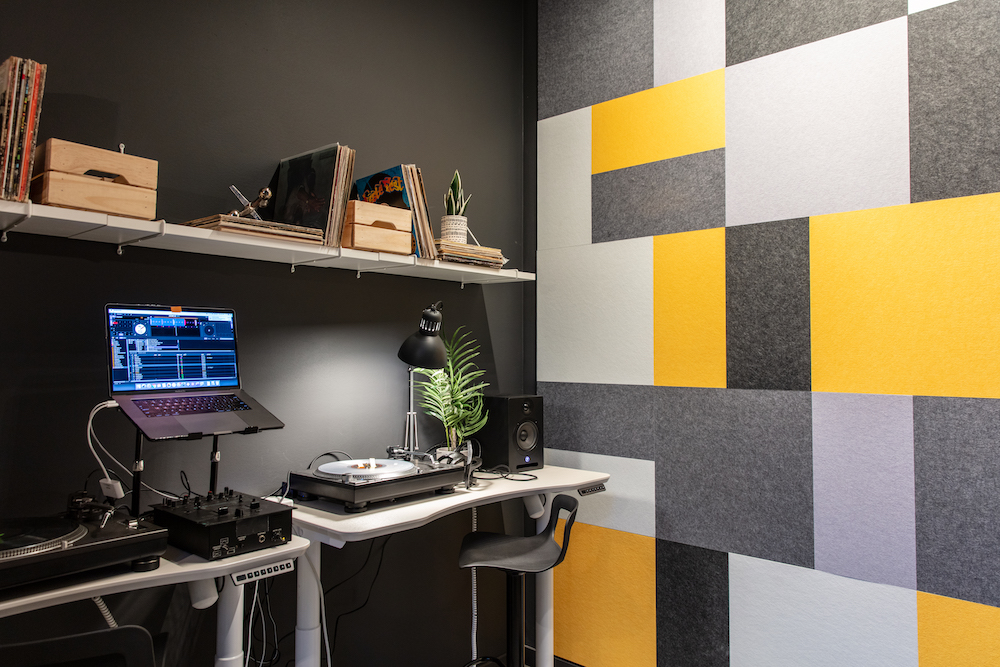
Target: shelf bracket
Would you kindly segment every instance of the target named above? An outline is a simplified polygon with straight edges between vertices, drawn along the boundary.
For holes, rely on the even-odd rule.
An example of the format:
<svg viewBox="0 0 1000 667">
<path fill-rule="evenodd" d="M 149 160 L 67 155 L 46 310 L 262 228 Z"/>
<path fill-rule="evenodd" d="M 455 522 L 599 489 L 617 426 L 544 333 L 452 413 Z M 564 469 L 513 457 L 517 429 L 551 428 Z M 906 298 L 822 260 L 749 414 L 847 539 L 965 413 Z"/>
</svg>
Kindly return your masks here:
<svg viewBox="0 0 1000 667">
<path fill-rule="evenodd" d="M 33 203 L 29 198 L 27 201 L 28 207 L 27 213 L 9 225 L 3 228 L 2 232 L 0 232 L 0 242 L 7 243 L 7 232 L 11 230 L 32 217 L 32 211 Z"/>
<path fill-rule="evenodd" d="M 117 254 L 122 256 L 124 247 L 136 244 L 149 239 L 161 237 L 166 234 L 166 223 L 164 218 L 158 221 L 160 224 L 160 231 L 156 233 L 118 244 L 117 249 Z"/>
</svg>

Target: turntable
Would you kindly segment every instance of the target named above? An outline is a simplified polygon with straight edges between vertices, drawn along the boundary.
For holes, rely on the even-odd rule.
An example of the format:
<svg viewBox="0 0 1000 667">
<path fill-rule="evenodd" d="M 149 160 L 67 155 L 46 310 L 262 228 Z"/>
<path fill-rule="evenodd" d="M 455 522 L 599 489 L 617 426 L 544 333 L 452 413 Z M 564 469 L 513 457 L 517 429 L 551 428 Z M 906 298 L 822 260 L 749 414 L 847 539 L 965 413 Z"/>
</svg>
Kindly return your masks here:
<svg viewBox="0 0 1000 667">
<path fill-rule="evenodd" d="M 78 520 L 69 516 L 0 520 L 0 589 L 98 568 L 131 562 L 133 571 L 153 570 L 159 566 L 159 556 L 165 551 L 167 544 L 167 530 L 147 522 L 112 518 L 101 525 L 102 520 Z"/>
<path fill-rule="evenodd" d="M 456 485 L 464 480 L 465 466 L 460 463 L 428 463 L 394 459 L 370 459 L 334 461 L 321 465 L 316 469 L 290 473 L 290 488 L 299 498 L 308 499 L 319 497 L 342 502 L 348 512 L 361 512 L 367 510 L 369 503 L 397 499 L 426 492 L 451 493 Z"/>
</svg>

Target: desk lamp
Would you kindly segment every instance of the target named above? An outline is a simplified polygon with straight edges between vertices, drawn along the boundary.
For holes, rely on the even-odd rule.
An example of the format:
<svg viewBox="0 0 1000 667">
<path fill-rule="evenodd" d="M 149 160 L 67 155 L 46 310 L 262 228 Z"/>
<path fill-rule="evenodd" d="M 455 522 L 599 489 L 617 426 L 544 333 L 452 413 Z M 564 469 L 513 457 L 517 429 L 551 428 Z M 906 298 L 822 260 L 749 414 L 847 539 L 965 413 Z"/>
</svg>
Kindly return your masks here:
<svg viewBox="0 0 1000 667">
<path fill-rule="evenodd" d="M 419 450 L 416 415 L 414 408 L 414 384 L 413 375 L 415 368 L 439 369 L 444 368 L 447 362 L 447 356 L 444 344 L 440 337 L 443 303 L 439 301 L 431 305 L 423 311 L 418 330 L 404 341 L 398 352 L 398 358 L 408 365 L 409 381 L 409 410 L 407 414 L 403 448 L 411 459 L 413 452 Z"/>
</svg>

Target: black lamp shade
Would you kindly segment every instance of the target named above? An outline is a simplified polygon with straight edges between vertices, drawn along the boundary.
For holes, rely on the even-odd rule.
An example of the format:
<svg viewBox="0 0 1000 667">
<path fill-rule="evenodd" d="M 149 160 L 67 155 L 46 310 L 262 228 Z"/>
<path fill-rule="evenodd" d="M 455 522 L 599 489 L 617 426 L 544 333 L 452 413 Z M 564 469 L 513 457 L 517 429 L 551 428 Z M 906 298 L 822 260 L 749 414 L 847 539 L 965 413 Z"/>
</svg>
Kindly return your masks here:
<svg viewBox="0 0 1000 667">
<path fill-rule="evenodd" d="M 442 318 L 440 310 L 443 305 L 439 302 L 428 307 L 423 312 L 418 331 L 405 340 L 398 351 L 398 358 L 409 365 L 415 367 L 433 369 L 444 368 L 448 360 L 444 344 L 439 335 L 441 328 Z"/>
</svg>

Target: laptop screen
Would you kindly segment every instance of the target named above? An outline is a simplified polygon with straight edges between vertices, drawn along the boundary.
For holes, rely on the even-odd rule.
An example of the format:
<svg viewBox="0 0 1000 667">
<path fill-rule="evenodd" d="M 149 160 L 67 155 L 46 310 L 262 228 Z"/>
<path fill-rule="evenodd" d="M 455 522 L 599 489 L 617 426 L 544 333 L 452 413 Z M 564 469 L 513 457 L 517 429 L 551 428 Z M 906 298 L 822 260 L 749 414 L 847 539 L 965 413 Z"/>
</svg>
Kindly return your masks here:
<svg viewBox="0 0 1000 667">
<path fill-rule="evenodd" d="M 235 316 L 232 310 L 160 306 L 109 304 L 106 308 L 107 334 L 111 393 L 209 389 L 224 387 L 240 387 L 237 361 Z"/>
</svg>

